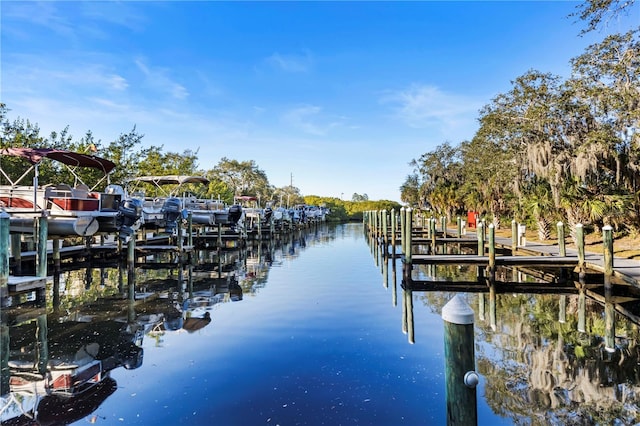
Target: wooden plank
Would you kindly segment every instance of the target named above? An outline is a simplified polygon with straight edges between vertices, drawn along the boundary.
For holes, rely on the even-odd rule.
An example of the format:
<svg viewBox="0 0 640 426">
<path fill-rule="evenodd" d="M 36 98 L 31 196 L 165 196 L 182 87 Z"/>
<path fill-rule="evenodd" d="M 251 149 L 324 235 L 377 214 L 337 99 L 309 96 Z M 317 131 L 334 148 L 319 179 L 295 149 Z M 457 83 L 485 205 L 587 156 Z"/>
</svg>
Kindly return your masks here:
<svg viewBox="0 0 640 426">
<path fill-rule="evenodd" d="M 166 251 L 180 251 L 180 247 L 172 245 L 145 245 L 143 246 L 137 246 L 135 247 L 137 251 L 145 252 Z M 183 252 L 192 251 L 194 246 L 190 245 L 185 245 L 181 248 Z"/>
<path fill-rule="evenodd" d="M 47 277 L 21 276 L 9 276 L 8 285 L 9 293 L 20 293 L 30 291 L 37 289 L 44 288 L 46 285 Z"/>
<path fill-rule="evenodd" d="M 497 266 L 503 265 L 518 266 L 576 266 L 579 260 L 575 257 L 565 256 L 496 256 L 495 261 Z M 426 255 L 414 254 L 412 260 L 412 264 L 459 265 L 489 265 L 489 256 L 463 255 Z"/>
</svg>

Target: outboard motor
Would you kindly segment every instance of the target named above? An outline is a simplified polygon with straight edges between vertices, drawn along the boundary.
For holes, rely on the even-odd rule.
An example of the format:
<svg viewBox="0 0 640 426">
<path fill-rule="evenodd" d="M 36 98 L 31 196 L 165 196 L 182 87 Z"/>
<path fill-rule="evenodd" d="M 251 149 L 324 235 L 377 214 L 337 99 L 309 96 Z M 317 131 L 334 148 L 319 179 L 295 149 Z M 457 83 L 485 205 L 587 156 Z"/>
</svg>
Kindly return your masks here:
<svg viewBox="0 0 640 426">
<path fill-rule="evenodd" d="M 270 223 L 271 218 L 273 213 L 273 211 L 271 207 L 267 207 L 263 210 L 264 216 L 264 221 L 266 224 Z"/>
<path fill-rule="evenodd" d="M 165 200 L 161 210 L 165 221 L 165 232 L 174 235 L 177 231 L 177 221 L 182 219 L 182 204 L 180 199 L 175 197 L 170 197 Z"/>
<path fill-rule="evenodd" d="M 119 237 L 123 242 L 128 242 L 140 225 L 140 222 L 142 210 L 142 200 L 131 198 L 124 201 L 118 208 L 118 213 L 116 221 L 117 226 L 119 229 Z"/>
<path fill-rule="evenodd" d="M 228 218 L 229 222 L 233 225 L 237 224 L 240 219 L 242 215 L 242 208 L 240 205 L 236 204 L 231 206 L 230 206 L 228 210 Z"/>
</svg>

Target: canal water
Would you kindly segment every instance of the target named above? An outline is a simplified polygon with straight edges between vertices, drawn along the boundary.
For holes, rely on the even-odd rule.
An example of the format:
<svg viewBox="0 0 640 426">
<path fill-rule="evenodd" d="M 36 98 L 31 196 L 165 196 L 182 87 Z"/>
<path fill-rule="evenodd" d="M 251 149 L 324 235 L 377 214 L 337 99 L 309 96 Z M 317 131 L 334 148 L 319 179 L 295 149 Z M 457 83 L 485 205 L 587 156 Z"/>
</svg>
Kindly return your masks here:
<svg viewBox="0 0 640 426">
<path fill-rule="evenodd" d="M 28 310 L 2 314 L 9 331 L 10 365 L 38 365 L 38 352 L 66 364 L 101 361 L 101 373 L 92 387 L 46 395 L 43 385 L 23 382 L 21 390 L 3 398 L 2 424 L 207 425 L 442 425 L 447 423 L 444 350 L 444 326 L 440 310 L 456 293 L 415 291 L 412 295 L 412 321 L 408 323 L 403 296 L 401 263 L 383 259 L 366 238 L 361 224 L 325 225 L 242 251 L 231 250 L 220 256 L 207 252 L 197 253 L 195 266 L 169 268 L 153 263 L 135 270 L 136 297 L 128 294 L 126 270 L 105 267 L 62 272 L 54 311 L 48 302 L 48 315 L 30 315 Z M 497 324 L 491 324 L 479 307 L 479 294 L 463 294 L 475 313 L 476 365 L 480 380 L 477 391 L 477 416 L 479 425 L 522 424 L 631 424 L 639 422 L 637 326 L 619 317 L 617 324 L 621 356 L 603 354 L 601 339 L 603 324 L 602 309 L 594 303 L 589 305 L 588 331 L 577 333 L 573 316 L 574 295 L 565 296 L 567 317 L 558 322 L 559 295 L 501 295 L 498 300 Z"/>
</svg>

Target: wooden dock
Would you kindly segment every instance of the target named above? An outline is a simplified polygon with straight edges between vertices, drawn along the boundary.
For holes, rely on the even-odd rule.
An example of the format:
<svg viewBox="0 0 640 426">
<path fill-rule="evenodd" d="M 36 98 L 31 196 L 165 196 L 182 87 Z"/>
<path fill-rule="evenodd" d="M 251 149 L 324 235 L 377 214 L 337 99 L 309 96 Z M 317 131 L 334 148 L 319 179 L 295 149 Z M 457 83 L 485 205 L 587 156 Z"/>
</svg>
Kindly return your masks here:
<svg viewBox="0 0 640 426">
<path fill-rule="evenodd" d="M 495 256 L 495 266 L 532 266 L 543 267 L 547 266 L 564 267 L 574 267 L 578 265 L 578 258 L 570 256 L 533 256 L 505 255 L 505 256 Z M 417 265 L 421 264 L 426 265 L 430 264 L 437 265 L 467 265 L 490 266 L 490 256 L 466 255 L 428 255 L 412 254 L 412 264 Z"/>
</svg>

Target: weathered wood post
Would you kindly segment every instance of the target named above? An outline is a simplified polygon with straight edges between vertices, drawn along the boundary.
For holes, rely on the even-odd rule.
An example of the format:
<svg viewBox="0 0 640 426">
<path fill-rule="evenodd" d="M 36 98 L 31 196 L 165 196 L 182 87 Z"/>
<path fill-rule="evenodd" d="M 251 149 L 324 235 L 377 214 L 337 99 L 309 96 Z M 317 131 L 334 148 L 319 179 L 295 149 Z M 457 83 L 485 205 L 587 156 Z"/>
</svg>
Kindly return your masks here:
<svg viewBox="0 0 640 426">
<path fill-rule="evenodd" d="M 430 232 L 429 232 L 431 240 L 431 254 L 437 254 L 437 241 L 436 222 L 436 218 L 431 218 L 430 221 Z"/>
<path fill-rule="evenodd" d="M 13 257 L 15 266 L 15 273 L 19 276 L 22 272 L 22 260 L 21 255 L 22 253 L 21 234 L 11 234 L 11 256 Z"/>
<path fill-rule="evenodd" d="M 46 214 L 43 210 L 43 214 L 38 218 L 38 233 L 36 265 L 36 276 L 41 277 L 46 277 L 47 273 L 47 247 L 48 227 L 48 223 Z"/>
<path fill-rule="evenodd" d="M 127 247 L 127 261 L 128 283 L 131 294 L 131 290 L 134 286 L 135 262 L 135 250 L 136 242 L 135 238 L 131 238 L 128 242 Z"/>
<path fill-rule="evenodd" d="M 462 237 L 462 220 L 460 216 L 458 216 L 457 219 L 457 235 L 459 238 Z"/>
<path fill-rule="evenodd" d="M 566 247 L 565 238 L 564 225 L 562 221 L 557 222 L 558 247 L 559 245 L 559 256 L 566 256 Z"/>
<path fill-rule="evenodd" d="M 390 214 L 391 228 L 391 240 L 390 244 L 392 248 L 392 253 L 395 257 L 395 247 L 397 236 L 397 220 L 396 213 L 395 209 L 392 209 Z"/>
<path fill-rule="evenodd" d="M 485 293 L 479 293 L 478 296 L 478 309 L 479 319 L 483 321 L 485 320 Z"/>
<path fill-rule="evenodd" d="M 489 231 L 488 238 L 489 236 L 489 269 L 490 279 L 493 283 L 495 281 L 496 267 L 495 262 L 496 264 L 495 237 L 495 227 L 493 223 L 488 225 Z"/>
<path fill-rule="evenodd" d="M 512 244 L 512 253 L 514 253 L 517 251 L 518 243 L 518 227 L 517 223 L 515 219 L 513 219 L 511 223 Z"/>
<path fill-rule="evenodd" d="M 3 210 L 0 213 L 0 298 L 8 297 L 9 262 L 10 225 L 10 215 Z M 4 305 L 4 300 L 0 299 L 2 303 L 0 310 Z"/>
<path fill-rule="evenodd" d="M 384 208 L 381 212 L 381 222 L 382 230 L 382 244 L 384 248 L 384 257 L 387 257 L 388 253 L 387 249 L 387 245 L 389 241 L 388 236 L 388 216 L 387 212 Z"/>
<path fill-rule="evenodd" d="M 404 206 L 400 208 L 400 214 L 401 236 L 401 250 L 403 254 L 406 253 L 406 210 Z"/>
<path fill-rule="evenodd" d="M 60 263 L 61 259 L 60 254 L 60 239 L 55 237 L 52 241 L 52 256 L 54 268 L 55 271 L 59 271 L 61 266 Z"/>
<path fill-rule="evenodd" d="M 443 235 L 443 239 L 447 237 L 447 228 L 446 230 L 447 224 L 447 218 L 446 216 L 442 216 L 441 219 L 441 226 Z"/>
<path fill-rule="evenodd" d="M 607 225 L 602 228 L 604 249 L 604 282 L 605 304 L 605 349 L 610 352 L 615 351 L 615 315 L 614 306 L 612 301 L 613 285 L 612 281 L 613 273 L 613 246 L 612 227 Z"/>
<path fill-rule="evenodd" d="M 576 243 L 578 255 L 578 259 L 579 277 L 580 281 L 584 281 L 586 279 L 585 260 L 585 242 L 583 224 L 575 224 L 575 233 Z"/>
<path fill-rule="evenodd" d="M 409 268 L 409 274 L 411 270 L 412 258 L 412 245 L 413 223 L 413 209 L 410 207 L 405 210 L 406 218 L 406 226 L 407 230 L 406 235 L 406 240 L 407 238 L 406 245 L 405 260 Z"/>
<path fill-rule="evenodd" d="M 475 370 L 474 335 L 474 312 L 460 295 L 456 295 L 442 308 L 442 317 L 444 321 L 444 343 L 447 419 L 447 425 L 477 425 L 477 411 L 476 388 L 479 381 L 478 375 Z"/>
<path fill-rule="evenodd" d="M 485 254 L 485 250 L 484 227 L 482 222 L 478 222 L 476 230 L 478 244 L 477 245 L 477 252 L 478 256 L 484 256 Z"/>
</svg>

